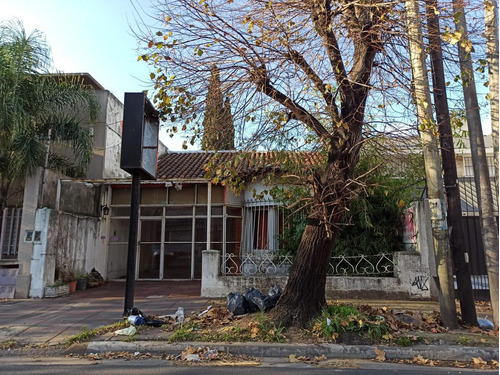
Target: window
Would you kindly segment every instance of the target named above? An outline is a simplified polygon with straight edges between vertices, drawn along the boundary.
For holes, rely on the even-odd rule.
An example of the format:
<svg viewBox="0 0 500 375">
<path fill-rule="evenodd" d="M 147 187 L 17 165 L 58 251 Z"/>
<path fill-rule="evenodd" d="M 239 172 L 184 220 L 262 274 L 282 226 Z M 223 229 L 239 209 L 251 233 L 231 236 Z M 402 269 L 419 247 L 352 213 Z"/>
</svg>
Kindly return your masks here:
<svg viewBox="0 0 500 375">
<path fill-rule="evenodd" d="M 272 202 L 258 202 L 247 202 L 244 211 L 244 217 L 245 225 L 243 236 L 243 251 L 246 252 L 258 250 L 268 250 L 272 251 L 278 249 L 278 239 L 280 224 L 280 215 L 278 207 Z"/>
<path fill-rule="evenodd" d="M 463 158 L 464 168 L 464 173 L 465 177 L 473 177 L 474 175 L 473 165 L 472 161 L 472 157 L 467 156 Z M 494 177 L 495 175 L 494 159 L 493 156 L 487 156 L 487 161 L 489 173 L 490 177 Z"/>
</svg>

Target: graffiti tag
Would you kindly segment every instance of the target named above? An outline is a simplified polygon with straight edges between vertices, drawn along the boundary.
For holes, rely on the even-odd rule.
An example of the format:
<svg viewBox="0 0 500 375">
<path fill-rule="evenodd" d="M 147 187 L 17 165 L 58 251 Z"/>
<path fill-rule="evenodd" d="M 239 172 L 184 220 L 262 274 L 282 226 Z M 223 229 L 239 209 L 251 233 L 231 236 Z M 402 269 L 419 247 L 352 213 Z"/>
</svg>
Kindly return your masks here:
<svg viewBox="0 0 500 375">
<path fill-rule="evenodd" d="M 412 286 L 416 286 L 419 290 L 425 291 L 429 290 L 427 284 L 429 277 L 423 276 L 416 276 L 413 281 Z"/>
</svg>

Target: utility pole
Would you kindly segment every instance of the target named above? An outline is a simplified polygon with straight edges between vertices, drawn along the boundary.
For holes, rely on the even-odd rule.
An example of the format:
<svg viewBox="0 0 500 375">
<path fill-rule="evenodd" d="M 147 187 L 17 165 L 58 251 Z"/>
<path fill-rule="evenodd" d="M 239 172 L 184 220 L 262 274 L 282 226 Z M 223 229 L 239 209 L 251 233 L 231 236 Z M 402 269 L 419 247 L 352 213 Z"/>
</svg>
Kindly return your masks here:
<svg viewBox="0 0 500 375">
<path fill-rule="evenodd" d="M 479 210 L 481 231 L 486 258 L 494 325 L 498 328 L 499 308 L 499 280 L 498 275 L 499 267 L 498 250 L 499 252 L 498 228 L 494 212 L 494 206 L 490 179 L 486 155 L 478 101 L 474 76 L 474 72 L 470 55 L 464 48 L 463 43 L 468 37 L 464 6 L 462 0 L 453 0 L 453 9 L 457 20 L 455 28 L 462 36 L 458 43 L 458 52 L 468 127 L 475 184 Z"/>
<path fill-rule="evenodd" d="M 425 164 L 425 170 L 431 217 L 432 231 L 438 278 L 438 285 L 441 317 L 443 325 L 451 329 L 458 329 L 455 302 L 453 276 L 448 235 L 448 228 L 446 220 L 446 207 L 437 141 L 434 135 L 434 127 L 429 85 L 425 63 L 425 57 L 420 17 L 419 4 L 417 0 L 405 0 L 405 6 L 407 14 L 406 19 L 408 29 L 410 56 L 417 112 Z"/>
<path fill-rule="evenodd" d="M 426 12 L 432 72 L 433 92 L 438 127 L 445 188 L 447 200 L 447 221 L 449 229 L 450 246 L 453 260 L 458 289 L 458 295 L 460 303 L 462 320 L 473 327 L 478 325 L 467 253 L 463 234 L 464 230 L 463 225 L 460 194 L 458 182 L 453 137 L 447 98 L 442 52 L 437 0 L 426 0 Z"/>
</svg>

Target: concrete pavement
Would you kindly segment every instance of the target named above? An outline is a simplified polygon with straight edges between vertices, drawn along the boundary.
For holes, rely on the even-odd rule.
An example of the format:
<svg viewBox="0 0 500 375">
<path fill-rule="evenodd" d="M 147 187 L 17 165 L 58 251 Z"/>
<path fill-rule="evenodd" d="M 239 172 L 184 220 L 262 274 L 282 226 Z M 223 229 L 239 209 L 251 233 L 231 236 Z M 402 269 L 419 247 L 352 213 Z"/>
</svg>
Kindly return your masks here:
<svg viewBox="0 0 500 375">
<path fill-rule="evenodd" d="M 63 342 L 71 336 L 79 333 L 83 327 L 94 328 L 111 324 L 121 320 L 124 307 L 124 282 L 114 281 L 98 288 L 82 290 L 70 295 L 54 299 L 39 299 L 11 300 L 0 303 L 0 342 L 15 341 L 21 344 L 48 345 L 55 345 Z M 184 281 L 148 282 L 142 281 L 135 284 L 135 305 L 146 314 L 173 314 L 179 306 L 183 307 L 186 313 L 200 310 L 206 305 L 207 300 L 200 297 L 200 281 Z"/>
<path fill-rule="evenodd" d="M 10 341 L 14 341 L 19 344 L 30 344 L 49 348 L 31 354 L 50 355 L 50 348 L 81 332 L 82 327 L 93 328 L 109 325 L 122 319 L 125 282 L 113 281 L 99 288 L 80 291 L 68 296 L 55 299 L 10 300 L 0 303 L 0 344 Z M 375 348 L 384 350 L 387 358 L 400 359 L 411 359 L 418 355 L 428 359 L 455 360 L 469 361 L 474 357 L 480 357 L 485 360 L 498 359 L 498 347 L 467 347 L 447 344 L 414 346 L 409 348 L 327 344 L 312 345 L 302 344 L 228 343 L 194 343 L 195 346 L 208 346 L 223 351 L 229 350 L 232 354 L 244 354 L 257 357 L 286 357 L 291 354 L 313 357 L 323 354 L 329 358 L 345 358 L 368 359 L 376 357 Z M 202 310 L 210 302 L 205 298 L 200 298 L 200 281 L 160 282 L 136 282 L 134 305 L 149 315 L 173 314 L 179 306 L 183 307 L 186 314 Z M 171 333 L 153 329 L 137 334 L 132 343 L 125 337 L 108 334 L 94 338 L 92 342 L 80 345 L 80 352 L 87 353 L 114 351 L 145 352 L 167 354 L 178 354 L 190 343 L 168 343 L 168 337 Z M 375 300 L 371 301 L 349 300 L 341 300 L 345 303 L 366 303 L 374 307 L 385 307 L 396 310 L 429 311 L 438 310 L 438 303 L 430 301 L 399 301 Z M 61 353 L 66 349 L 59 347 L 55 352 Z M 30 355 L 28 351 L 24 350 L 24 355 Z M 481 310 L 480 316 L 487 312 Z"/>
</svg>

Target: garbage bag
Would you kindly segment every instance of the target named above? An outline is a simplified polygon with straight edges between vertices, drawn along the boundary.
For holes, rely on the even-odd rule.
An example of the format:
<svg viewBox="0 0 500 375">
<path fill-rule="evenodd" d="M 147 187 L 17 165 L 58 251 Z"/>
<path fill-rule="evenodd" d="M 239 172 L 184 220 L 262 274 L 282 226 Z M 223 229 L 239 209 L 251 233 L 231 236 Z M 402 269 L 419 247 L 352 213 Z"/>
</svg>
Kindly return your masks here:
<svg viewBox="0 0 500 375">
<path fill-rule="evenodd" d="M 248 312 L 251 313 L 258 311 L 260 308 L 257 301 L 263 298 L 264 297 L 259 290 L 252 287 L 248 289 L 247 289 L 245 294 L 245 298 L 247 302 L 248 306 Z"/>
<path fill-rule="evenodd" d="M 144 317 L 137 315 L 130 315 L 128 318 L 128 322 L 133 325 L 136 326 L 145 324 L 145 320 Z"/>
<path fill-rule="evenodd" d="M 240 293 L 229 293 L 227 297 L 226 306 L 229 312 L 233 313 L 235 315 L 243 315 L 247 313 L 248 311 L 248 305 L 247 301 L 244 296 Z"/>
<path fill-rule="evenodd" d="M 139 316 L 145 318 L 146 318 L 145 314 L 139 309 L 135 307 L 131 308 L 133 309 L 128 309 L 127 312 L 127 316 Z"/>
<path fill-rule="evenodd" d="M 278 285 L 276 284 L 272 287 L 271 287 L 267 294 L 270 297 L 274 297 L 278 296 L 278 298 L 280 297 L 282 293 L 282 288 Z"/>
<path fill-rule="evenodd" d="M 165 324 L 163 321 L 152 319 L 148 319 L 145 321 L 145 325 L 155 327 L 160 327 Z"/>
<path fill-rule="evenodd" d="M 494 329 L 494 325 L 490 320 L 486 319 L 478 318 L 478 324 L 479 328 L 486 330 L 492 330 Z"/>
<path fill-rule="evenodd" d="M 278 285 L 276 284 L 272 287 L 271 287 L 267 294 L 270 300 L 269 303 L 273 305 L 272 306 L 271 308 L 275 306 L 280 298 L 282 293 L 282 288 Z"/>
<path fill-rule="evenodd" d="M 267 295 L 254 296 L 252 302 L 254 302 L 262 312 L 267 312 L 275 307 L 282 293 L 282 289 L 278 285 L 274 285 L 268 292 Z"/>
</svg>

